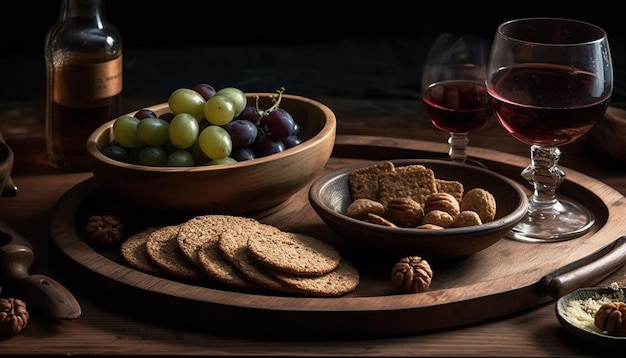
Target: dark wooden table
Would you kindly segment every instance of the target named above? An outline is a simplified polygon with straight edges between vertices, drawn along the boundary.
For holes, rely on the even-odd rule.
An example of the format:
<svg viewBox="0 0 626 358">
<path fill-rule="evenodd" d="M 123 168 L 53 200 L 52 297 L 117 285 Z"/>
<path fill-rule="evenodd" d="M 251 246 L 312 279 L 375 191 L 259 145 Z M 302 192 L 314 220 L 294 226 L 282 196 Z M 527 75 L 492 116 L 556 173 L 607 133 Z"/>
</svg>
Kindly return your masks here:
<svg viewBox="0 0 626 358">
<path fill-rule="evenodd" d="M 554 314 L 554 302 L 517 314 L 469 326 L 408 336 L 359 340 L 294 340 L 256 339 L 222 335 L 156 323 L 119 312 L 99 303 L 87 294 L 90 282 L 75 282 L 68 280 L 63 257 L 50 239 L 49 226 L 51 214 L 57 200 L 70 188 L 90 177 L 91 173 L 67 173 L 51 167 L 46 159 L 44 137 L 43 100 L 0 103 L 0 131 L 15 153 L 14 180 L 19 189 L 17 197 L 0 199 L 0 218 L 33 243 L 36 258 L 30 271 L 47 275 L 66 285 L 76 296 L 82 307 L 82 316 L 74 320 L 53 321 L 33 311 L 27 327 L 17 336 L 0 339 L 0 355 L 136 355 L 155 356 L 159 355 L 240 356 L 581 356 L 616 355 L 624 353 L 591 345 L 573 337 L 560 326 Z M 336 112 L 339 135 L 368 135 L 406 138 L 445 143 L 447 134 L 434 129 L 426 119 L 419 99 L 383 99 L 318 98 Z M 583 139 L 564 147 L 560 164 L 600 180 L 621 193 L 626 195 L 626 165 L 595 151 Z M 506 134 L 495 121 L 470 136 L 470 145 L 527 157 L 530 149 Z M 125 108 L 131 110 L 163 101 L 155 98 L 126 99 Z M 615 281 L 626 285 L 626 267 L 622 267 L 597 285 L 607 285 Z M 245 324 L 245 317 L 232 317 Z M 124 300 L 123 296 L 105 299 Z M 0 298 L 11 292 L 3 291 Z"/>
</svg>

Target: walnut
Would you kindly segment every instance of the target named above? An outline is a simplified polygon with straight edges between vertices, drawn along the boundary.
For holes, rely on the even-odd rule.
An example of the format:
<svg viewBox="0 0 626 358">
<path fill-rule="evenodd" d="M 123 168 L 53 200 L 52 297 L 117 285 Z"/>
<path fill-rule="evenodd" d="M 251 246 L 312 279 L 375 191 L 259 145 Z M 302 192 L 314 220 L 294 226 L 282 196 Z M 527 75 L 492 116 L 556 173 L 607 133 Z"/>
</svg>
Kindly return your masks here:
<svg viewBox="0 0 626 358">
<path fill-rule="evenodd" d="M 626 336 L 626 303 L 622 302 L 612 302 L 610 303 L 605 303 L 599 308 L 594 317 L 594 322 L 595 326 L 610 335 L 624 337 Z"/>
<path fill-rule="evenodd" d="M 25 302 L 19 299 L 13 298 L 2 298 L 0 301 L 0 335 L 7 336 L 14 336 L 20 333 L 27 325 L 29 317 Z"/>
<path fill-rule="evenodd" d="M 409 256 L 403 258 L 397 263 L 394 266 L 391 274 L 392 282 L 396 290 L 403 293 L 414 293 L 426 291 L 430 286 L 433 275 L 432 269 L 427 261 L 418 256 Z"/>
<path fill-rule="evenodd" d="M 371 223 L 389 227 L 397 227 L 395 224 L 381 216 L 372 213 L 368 213 L 364 221 Z"/>
<path fill-rule="evenodd" d="M 385 208 L 384 217 L 400 227 L 415 227 L 420 224 L 424 214 L 424 211 L 421 204 L 409 197 L 393 198 L 388 202 Z"/>
<path fill-rule="evenodd" d="M 468 210 L 464 210 L 466 211 L 461 211 L 453 223 L 452 227 L 465 227 L 472 226 L 481 225 L 482 223 L 481 219 L 478 213 Z"/>
<path fill-rule="evenodd" d="M 493 195 L 487 190 L 480 188 L 474 188 L 467 192 L 462 199 L 460 206 L 461 211 L 475 211 L 480 217 L 482 223 L 487 223 L 494 220 L 497 209 L 496 201 Z"/>
<path fill-rule="evenodd" d="M 432 210 L 424 214 L 421 224 L 423 225 L 426 224 L 431 224 L 439 226 L 445 228 L 451 227 L 455 220 L 455 218 L 448 213 L 442 210 Z"/>
<path fill-rule="evenodd" d="M 448 213 L 454 220 L 460 214 L 460 205 L 457 199 L 452 195 L 448 193 L 443 192 L 433 193 L 434 194 L 429 195 L 424 205 L 424 212 L 427 213 L 431 211 L 438 210 Z"/>
<path fill-rule="evenodd" d="M 426 224 L 421 224 L 416 227 L 416 229 L 425 230 L 440 230 L 444 229 L 444 228 L 438 225 L 428 223 Z"/>
<path fill-rule="evenodd" d="M 372 213 L 378 215 L 383 215 L 385 209 L 382 203 L 369 199 L 365 198 L 361 198 L 356 200 L 349 205 L 346 210 L 347 215 L 353 218 L 362 219 L 366 217 L 368 213 Z"/>
<path fill-rule="evenodd" d="M 89 218 L 85 229 L 86 237 L 86 242 L 92 246 L 99 248 L 110 248 L 119 245 L 122 241 L 123 225 L 119 219 L 111 215 L 94 215 Z"/>
</svg>

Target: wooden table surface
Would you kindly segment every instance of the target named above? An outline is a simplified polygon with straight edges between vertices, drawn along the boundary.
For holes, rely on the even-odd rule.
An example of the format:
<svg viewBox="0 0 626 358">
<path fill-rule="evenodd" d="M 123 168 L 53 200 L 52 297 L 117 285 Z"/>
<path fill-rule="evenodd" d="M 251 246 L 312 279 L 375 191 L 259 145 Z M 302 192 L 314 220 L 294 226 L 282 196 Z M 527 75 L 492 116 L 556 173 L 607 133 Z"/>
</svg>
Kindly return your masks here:
<svg viewBox="0 0 626 358">
<path fill-rule="evenodd" d="M 469 326 L 408 336 L 359 340 L 292 340 L 259 339 L 222 335 L 156 323 L 118 312 L 98 303 L 87 294 L 90 282 L 73 282 L 64 275 L 64 259 L 50 239 L 49 228 L 51 213 L 57 200 L 70 188 L 90 177 L 91 173 L 69 173 L 51 167 L 46 158 L 44 137 L 43 100 L 0 103 L 0 131 L 16 155 L 12 176 L 19 190 L 14 198 L 0 198 L 0 218 L 34 245 L 35 259 L 30 272 L 50 276 L 68 287 L 80 302 L 83 314 L 78 319 L 53 321 L 33 311 L 27 326 L 18 336 L 0 338 L 0 355 L 134 355 L 155 356 L 159 355 L 236 356 L 574 356 L 623 355 L 623 351 L 609 350 L 580 341 L 564 330 L 555 317 L 554 302 L 517 314 Z M 338 121 L 337 134 L 399 137 L 445 143 L 448 135 L 433 128 L 424 116 L 420 99 L 384 99 L 316 98 L 334 110 Z M 599 180 L 626 195 L 626 165 L 591 149 L 584 138 L 575 143 L 561 148 L 563 153 L 560 164 Z M 470 146 L 482 147 L 527 157 L 530 149 L 507 134 L 493 120 L 484 129 L 470 135 Z M 125 107 L 128 111 L 163 101 L 155 98 L 125 99 Z M 597 284 L 606 286 L 614 281 L 626 285 L 626 267 L 622 267 Z M 245 325 L 245 317 L 232 317 Z M 4 290 L 0 297 L 7 297 L 11 292 Z M 123 299 L 119 297 L 110 297 L 111 301 Z"/>
</svg>

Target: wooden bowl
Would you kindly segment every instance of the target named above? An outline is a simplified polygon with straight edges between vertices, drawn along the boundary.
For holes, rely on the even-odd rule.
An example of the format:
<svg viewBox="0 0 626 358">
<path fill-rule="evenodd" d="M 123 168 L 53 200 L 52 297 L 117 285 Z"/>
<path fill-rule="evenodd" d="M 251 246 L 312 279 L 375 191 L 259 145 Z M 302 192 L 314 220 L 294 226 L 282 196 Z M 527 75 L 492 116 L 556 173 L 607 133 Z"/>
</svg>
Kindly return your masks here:
<svg viewBox="0 0 626 358">
<path fill-rule="evenodd" d="M 446 228 L 442 230 L 424 230 L 412 228 L 389 227 L 352 218 L 345 215 L 346 209 L 352 201 L 348 181 L 348 175 L 352 170 L 374 164 L 370 163 L 345 168 L 324 176 L 315 181 L 310 188 L 309 197 L 311 205 L 324 222 L 346 240 L 363 247 L 404 256 L 415 255 L 428 259 L 446 260 L 463 258 L 489 247 L 502 238 L 526 214 L 528 207 L 528 200 L 523 188 L 512 180 L 499 174 L 477 166 L 457 164 L 442 160 L 401 159 L 392 161 L 396 167 L 415 164 L 421 164 L 433 170 L 436 178 L 447 180 L 455 180 L 462 183 L 466 192 L 473 188 L 480 187 L 490 192 L 496 200 L 497 210 L 494 221 L 479 225 L 457 228 Z"/>
<path fill-rule="evenodd" d="M 87 141 L 87 150 L 90 166 L 95 178 L 101 181 L 104 188 L 120 198 L 140 207 L 195 213 L 212 213 L 261 216 L 279 209 L 283 203 L 312 180 L 330 158 L 336 134 L 336 119 L 334 113 L 326 106 L 314 100 L 298 96 L 283 94 L 280 107 L 288 111 L 301 126 L 303 143 L 282 152 L 252 160 L 220 165 L 188 167 L 154 167 L 130 164 L 114 160 L 104 155 L 102 151 L 113 138 L 112 130 L 113 120 L 96 129 Z M 252 106 L 255 102 L 254 97 L 259 95 L 259 104 L 262 109 L 271 107 L 270 93 L 250 93 L 246 94 Z M 168 103 L 162 103 L 148 108 L 154 111 L 157 115 L 169 111 Z"/>
</svg>

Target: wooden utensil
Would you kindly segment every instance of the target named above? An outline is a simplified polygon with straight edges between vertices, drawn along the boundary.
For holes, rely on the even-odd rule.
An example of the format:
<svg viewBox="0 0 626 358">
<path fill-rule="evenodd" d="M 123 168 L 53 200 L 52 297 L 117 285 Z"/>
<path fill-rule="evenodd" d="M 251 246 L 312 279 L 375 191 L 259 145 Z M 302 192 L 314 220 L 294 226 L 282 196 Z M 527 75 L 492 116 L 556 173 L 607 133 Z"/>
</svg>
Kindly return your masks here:
<svg viewBox="0 0 626 358">
<path fill-rule="evenodd" d="M 0 282 L 4 285 L 14 287 L 22 296 L 27 305 L 53 319 L 75 319 L 81 315 L 81 307 L 73 295 L 63 285 L 51 278 L 41 274 L 30 274 L 29 270 L 34 260 L 34 254 L 31 244 L 24 238 L 14 231 L 5 223 L 0 220 Z"/>
<path fill-rule="evenodd" d="M 554 298 L 559 298 L 570 292 L 580 287 L 588 286 L 607 276 L 625 264 L 626 264 L 626 236 L 621 236 L 601 249 L 592 254 L 564 266 L 543 277 L 539 283 L 539 293 L 542 295 L 549 295 Z"/>
</svg>

